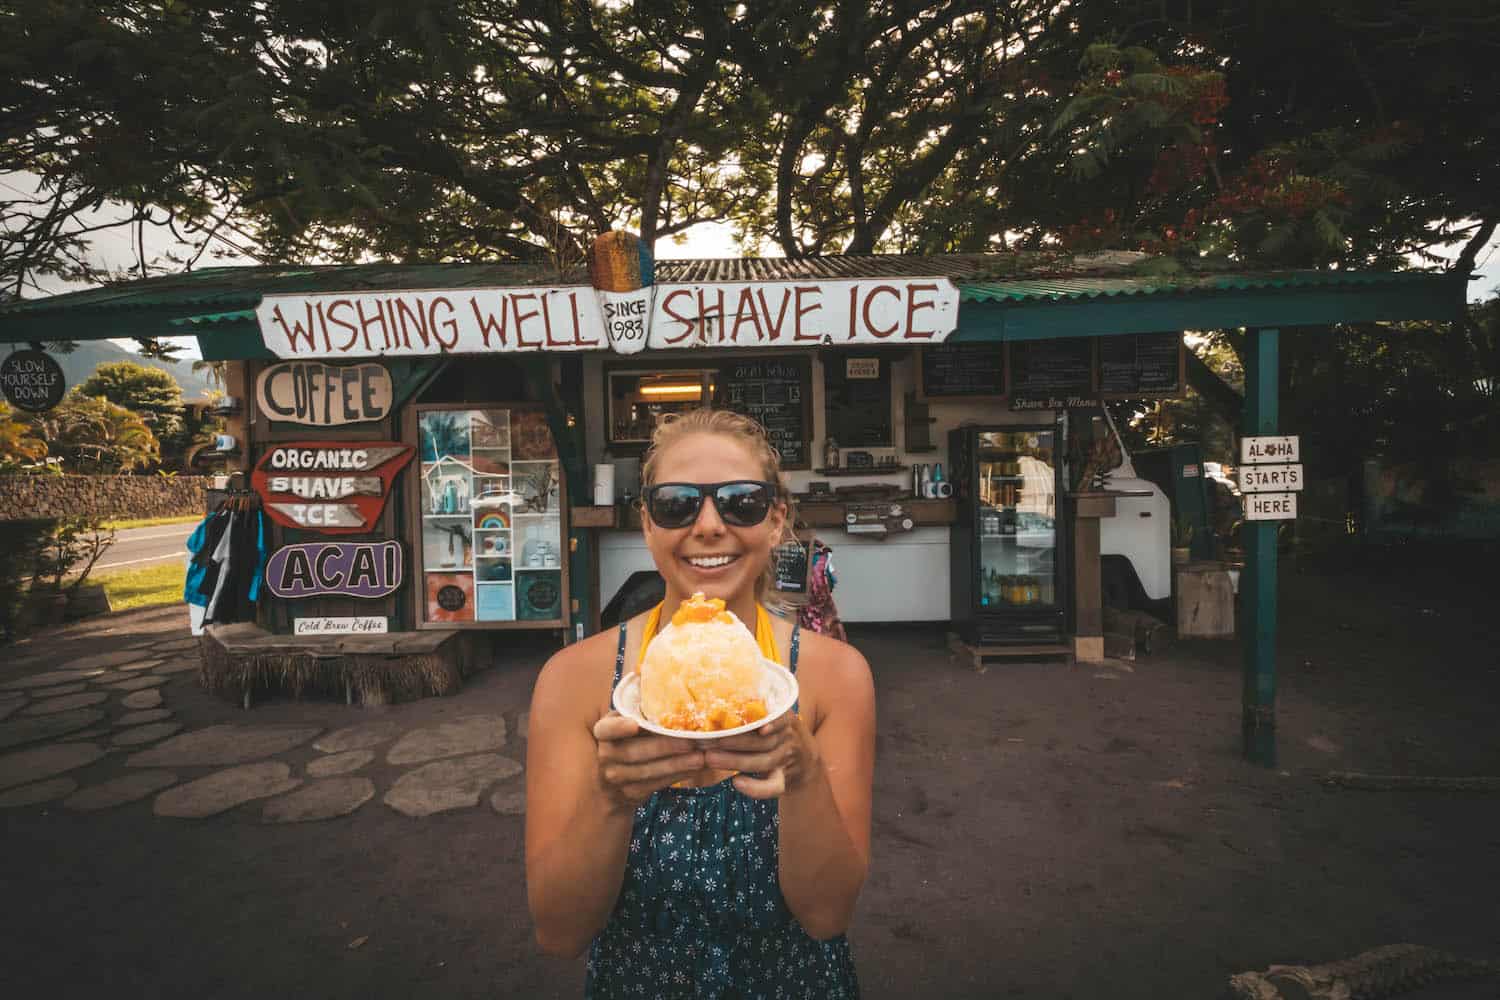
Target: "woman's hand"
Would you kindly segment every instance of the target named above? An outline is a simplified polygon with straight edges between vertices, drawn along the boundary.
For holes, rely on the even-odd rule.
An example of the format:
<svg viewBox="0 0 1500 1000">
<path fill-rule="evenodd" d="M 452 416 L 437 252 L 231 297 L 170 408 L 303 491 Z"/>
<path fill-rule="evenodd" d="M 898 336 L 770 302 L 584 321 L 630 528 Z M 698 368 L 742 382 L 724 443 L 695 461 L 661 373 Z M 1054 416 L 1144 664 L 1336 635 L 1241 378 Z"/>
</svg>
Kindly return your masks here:
<svg viewBox="0 0 1500 1000">
<path fill-rule="evenodd" d="M 796 790 L 821 764 L 818 748 L 810 730 L 798 714 L 790 712 L 755 731 L 711 742 L 706 749 L 705 757 L 708 768 L 742 772 L 732 780 L 735 787 L 748 797 L 759 799 L 775 798 Z"/>
<path fill-rule="evenodd" d="M 695 741 L 642 733 L 636 722 L 612 711 L 594 724 L 593 733 L 597 746 L 598 780 L 607 797 L 617 809 L 632 811 L 654 792 L 701 772 L 704 767 L 704 754 Z"/>
</svg>

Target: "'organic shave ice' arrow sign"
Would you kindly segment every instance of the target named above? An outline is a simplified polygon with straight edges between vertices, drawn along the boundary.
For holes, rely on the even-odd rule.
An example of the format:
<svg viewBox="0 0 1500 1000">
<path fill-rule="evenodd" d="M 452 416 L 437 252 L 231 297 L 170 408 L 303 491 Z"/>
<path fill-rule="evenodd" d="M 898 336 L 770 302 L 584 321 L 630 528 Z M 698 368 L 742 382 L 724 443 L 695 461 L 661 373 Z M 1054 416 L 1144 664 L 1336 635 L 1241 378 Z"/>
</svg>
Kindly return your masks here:
<svg viewBox="0 0 1500 1000">
<path fill-rule="evenodd" d="M 284 526 L 333 533 L 351 533 L 370 530 L 382 512 L 396 474 L 412 459 L 413 447 L 396 442 L 287 442 L 270 445 L 252 473 L 252 485 L 263 499 L 265 508 L 272 520 Z"/>
<path fill-rule="evenodd" d="M 340 595 L 362 598 L 380 598 L 394 592 L 402 583 L 403 565 L 401 544 L 396 541 L 378 542 L 324 542 L 295 544 L 282 547 L 270 556 L 265 571 L 266 585 L 274 596 L 293 599 L 317 596 Z"/>
</svg>

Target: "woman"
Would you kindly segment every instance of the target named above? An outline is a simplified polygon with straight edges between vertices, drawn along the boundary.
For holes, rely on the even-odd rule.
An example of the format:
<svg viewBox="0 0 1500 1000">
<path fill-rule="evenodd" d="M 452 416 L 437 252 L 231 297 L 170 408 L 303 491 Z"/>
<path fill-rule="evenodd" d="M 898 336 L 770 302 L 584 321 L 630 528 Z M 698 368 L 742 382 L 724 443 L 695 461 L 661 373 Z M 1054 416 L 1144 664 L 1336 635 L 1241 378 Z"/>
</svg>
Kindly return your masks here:
<svg viewBox="0 0 1500 1000">
<path fill-rule="evenodd" d="M 858 991 L 845 931 L 867 871 L 874 748 L 874 691 L 868 664 L 854 648 L 765 614 L 759 600 L 768 588 L 772 552 L 787 526 L 789 494 L 781 481 L 778 458 L 757 423 L 728 411 L 698 410 L 660 424 L 643 465 L 643 536 L 667 587 L 661 607 L 557 653 L 543 669 L 534 691 L 529 727 L 526 849 L 529 904 L 540 944 L 547 952 L 574 956 L 589 948 L 585 994 L 591 997 L 855 997 Z M 610 696 L 622 670 L 635 669 L 660 617 L 697 591 L 721 599 L 799 679 L 798 709 L 748 734 L 712 742 L 651 735 L 610 709 Z"/>
</svg>

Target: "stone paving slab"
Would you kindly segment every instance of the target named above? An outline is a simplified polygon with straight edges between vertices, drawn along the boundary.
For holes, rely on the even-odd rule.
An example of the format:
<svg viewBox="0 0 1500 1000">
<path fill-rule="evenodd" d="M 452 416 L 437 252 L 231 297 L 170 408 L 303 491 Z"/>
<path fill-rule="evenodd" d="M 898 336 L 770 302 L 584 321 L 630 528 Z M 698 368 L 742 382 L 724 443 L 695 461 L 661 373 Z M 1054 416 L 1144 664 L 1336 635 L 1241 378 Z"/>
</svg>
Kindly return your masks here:
<svg viewBox="0 0 1500 1000">
<path fill-rule="evenodd" d="M 178 722 L 158 722 L 127 728 L 113 734 L 112 743 L 116 746 L 136 746 L 157 741 L 173 735 L 180 731 L 184 726 Z"/>
<path fill-rule="evenodd" d="M 160 686 L 168 682 L 170 677 L 162 675 L 150 675 L 133 677 L 106 685 L 108 689 L 118 691 L 136 691 Z"/>
<path fill-rule="evenodd" d="M 91 655 L 73 660 L 69 665 L 71 669 L 79 670 L 111 667 L 147 658 L 147 654 L 140 650 L 128 649 L 119 649 Z"/>
<path fill-rule="evenodd" d="M 497 814 L 518 816 L 525 814 L 526 802 L 526 797 L 524 785 L 516 787 L 508 787 L 497 790 L 490 798 L 490 805 Z"/>
<path fill-rule="evenodd" d="M 486 789 L 495 782 L 504 780 L 521 772 L 522 767 L 518 762 L 494 753 L 480 754 L 437 761 L 412 770 L 398 779 L 383 799 L 387 805 L 406 816 L 423 817 L 441 812 L 475 806 Z"/>
<path fill-rule="evenodd" d="M 60 777 L 18 787 L 0 793 L 0 808 L 10 808 L 44 803 L 65 797 L 73 793 L 78 787 L 76 780 L 69 777 Z"/>
<path fill-rule="evenodd" d="M 8 699 L 0 703 L 0 721 L 2 721 L 20 709 L 27 703 L 23 697 L 22 699 Z"/>
<path fill-rule="evenodd" d="M 221 724 L 179 735 L 156 747 L 133 755 L 127 761 L 128 765 L 140 767 L 220 766 L 262 759 L 289 750 L 314 738 L 322 731 L 318 728 L 281 725 L 245 725 Z"/>
<path fill-rule="evenodd" d="M 160 793 L 153 802 L 153 812 L 161 816 L 181 818 L 205 818 L 225 811 L 243 803 L 287 792 L 302 784 L 300 779 L 291 778 L 289 765 L 279 761 L 263 761 L 229 768 Z"/>
<path fill-rule="evenodd" d="M 101 738 L 108 738 L 110 734 L 109 726 L 102 725 L 67 734 L 59 738 L 62 741 L 93 740 Z"/>
<path fill-rule="evenodd" d="M 108 699 L 109 693 L 101 691 L 70 694 L 36 701 L 27 706 L 22 715 L 35 716 L 48 715 L 96 705 Z"/>
<path fill-rule="evenodd" d="M 62 804 L 69 809 L 84 811 L 92 811 L 111 808 L 141 799 L 176 783 L 178 779 L 177 775 L 164 771 L 141 771 L 127 774 L 109 781 L 81 789 L 64 800 Z"/>
<path fill-rule="evenodd" d="M 130 692 L 121 699 L 121 705 L 127 709 L 136 710 L 149 709 L 159 707 L 162 703 L 162 697 L 160 691 L 153 689 Z"/>
<path fill-rule="evenodd" d="M 120 665 L 116 669 L 123 672 L 134 673 L 155 669 L 165 661 L 161 658 L 156 658 L 151 658 Z"/>
<path fill-rule="evenodd" d="M 405 734 L 388 753 L 387 762 L 398 765 L 420 763 L 440 758 L 497 750 L 504 746 L 506 739 L 506 726 L 503 718 L 495 715 L 476 715 L 454 721 L 412 730 Z"/>
<path fill-rule="evenodd" d="M 199 640 L 193 636 L 168 641 L 152 643 L 150 648 L 155 654 L 173 654 L 198 650 Z"/>
<path fill-rule="evenodd" d="M 310 782 L 297 790 L 270 800 L 261 812 L 263 821 L 271 823 L 290 823 L 325 820 L 352 813 L 374 796 L 374 785 L 368 778 L 354 777 L 333 777 Z"/>
<path fill-rule="evenodd" d="M 11 753 L 0 756 L 0 789 L 39 781 L 93 763 L 105 755 L 105 751 L 93 743 L 56 743 L 55 744 Z"/>
<path fill-rule="evenodd" d="M 360 769 L 374 760 L 376 755 L 373 750 L 351 750 L 312 760 L 306 765 L 305 770 L 310 777 L 325 777 L 347 774 Z"/>
<path fill-rule="evenodd" d="M 34 689 L 28 692 L 33 699 L 41 699 L 79 693 L 87 690 L 89 686 L 88 682 L 77 682 L 39 689 Z"/>
<path fill-rule="evenodd" d="M 30 717 L 20 717 L 0 724 L 0 750 L 37 741 L 54 738 L 92 726 L 105 718 L 106 714 L 102 709 L 84 708 L 49 715 Z"/>
<path fill-rule="evenodd" d="M 0 683 L 0 690 L 22 690 L 49 687 L 99 676 L 106 672 L 101 668 L 96 669 L 74 669 L 54 671 L 13 679 Z"/>
<path fill-rule="evenodd" d="M 403 728 L 394 721 L 388 720 L 361 724 L 340 729 L 319 738 L 313 745 L 318 750 L 325 753 L 339 753 L 352 750 L 366 749 L 396 738 L 402 734 Z"/>
<path fill-rule="evenodd" d="M 529 724 L 529 709 L 520 712 L 516 727 L 518 736 L 523 741 L 527 739 Z"/>
<path fill-rule="evenodd" d="M 173 713 L 171 709 L 159 708 L 125 713 L 114 720 L 114 726 L 119 727 L 124 727 L 162 721 L 171 717 Z"/>
<path fill-rule="evenodd" d="M 185 672 L 198 670 L 200 665 L 197 660 L 190 660 L 168 659 L 152 669 L 154 673 L 164 675 L 173 675 Z"/>
</svg>

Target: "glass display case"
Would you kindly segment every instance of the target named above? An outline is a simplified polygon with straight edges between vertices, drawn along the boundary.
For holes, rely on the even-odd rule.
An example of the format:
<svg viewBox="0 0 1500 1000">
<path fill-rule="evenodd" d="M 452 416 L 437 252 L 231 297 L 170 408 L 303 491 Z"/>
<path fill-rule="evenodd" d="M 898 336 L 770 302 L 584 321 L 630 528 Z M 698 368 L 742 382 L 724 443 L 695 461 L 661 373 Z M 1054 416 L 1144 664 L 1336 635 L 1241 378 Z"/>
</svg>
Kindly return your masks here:
<svg viewBox="0 0 1500 1000">
<path fill-rule="evenodd" d="M 500 406 L 480 409 L 419 406 L 417 419 L 419 457 L 418 498 L 422 526 L 419 541 L 421 623 L 436 626 L 528 623 L 540 627 L 563 625 L 566 594 L 564 511 L 560 461 L 543 412 L 535 409 Z"/>
<path fill-rule="evenodd" d="M 1018 427 L 964 428 L 952 432 L 949 445 L 959 505 L 955 527 L 953 593 L 955 623 L 968 641 L 984 643 L 1053 641 L 1060 640 L 1066 611 L 1060 551 L 1059 497 L 1061 486 L 1057 444 L 1060 436 L 1054 423 Z"/>
</svg>

